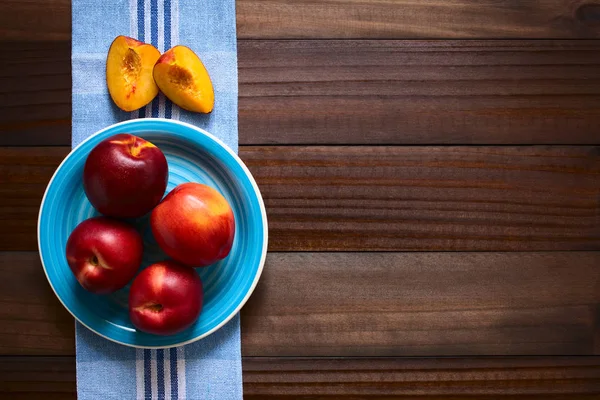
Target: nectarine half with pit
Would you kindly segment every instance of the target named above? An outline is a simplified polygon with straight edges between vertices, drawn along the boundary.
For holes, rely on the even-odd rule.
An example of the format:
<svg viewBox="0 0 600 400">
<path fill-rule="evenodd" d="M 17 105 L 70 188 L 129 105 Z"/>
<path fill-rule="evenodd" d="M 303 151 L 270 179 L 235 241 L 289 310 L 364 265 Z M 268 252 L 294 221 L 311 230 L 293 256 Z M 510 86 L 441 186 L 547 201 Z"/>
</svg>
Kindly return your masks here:
<svg viewBox="0 0 600 400">
<path fill-rule="evenodd" d="M 202 267 L 212 264 L 228 255 L 231 249 L 235 232 L 235 223 L 233 211 L 225 198 L 216 190 L 206 185 L 195 183 L 184 183 L 174 188 L 152 212 L 151 217 L 151 226 L 153 234 L 159 245 L 168 256 L 186 265 L 197 267 Z"/>
<path fill-rule="evenodd" d="M 178 45 L 165 52 L 157 61 L 153 71 L 154 80 L 162 92 L 174 103 L 184 109 L 195 112 L 205 113 L 209 113 L 213 110 L 214 104 L 214 93 L 213 86 L 208 73 L 200 58 L 190 49 L 184 46 Z"/>
<path fill-rule="evenodd" d="M 102 141 L 94 147 L 88 156 L 84 168 L 83 182 L 86 195 L 93 206 L 103 215 L 121 218 L 133 218 L 140 217 L 152 210 L 160 201 L 165 193 L 168 177 L 168 166 L 166 158 L 160 149 L 152 143 L 134 135 L 122 133 L 112 136 Z"/>
<path fill-rule="evenodd" d="M 153 77 L 153 68 L 161 53 L 153 46 L 125 36 L 118 36 L 111 45 L 108 54 L 106 64 L 106 79 L 109 92 L 116 105 L 124 111 L 134 111 L 150 103 L 158 93 L 158 88 Z"/>
</svg>

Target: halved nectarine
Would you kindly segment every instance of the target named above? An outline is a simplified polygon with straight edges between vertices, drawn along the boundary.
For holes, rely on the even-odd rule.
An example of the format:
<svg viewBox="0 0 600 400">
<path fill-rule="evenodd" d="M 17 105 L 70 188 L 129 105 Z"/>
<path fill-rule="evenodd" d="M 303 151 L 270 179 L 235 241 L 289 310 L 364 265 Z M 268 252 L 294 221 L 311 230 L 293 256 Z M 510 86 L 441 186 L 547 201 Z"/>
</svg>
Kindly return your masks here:
<svg viewBox="0 0 600 400">
<path fill-rule="evenodd" d="M 106 77 L 109 93 L 118 107 L 125 111 L 134 111 L 150 103 L 158 93 L 158 88 L 153 78 L 153 68 L 161 53 L 153 46 L 125 36 L 118 36 L 111 45 L 108 54 L 106 64 Z"/>
<path fill-rule="evenodd" d="M 190 49 L 184 46 L 178 45 L 165 52 L 157 61 L 153 72 L 154 80 L 162 92 L 174 103 L 184 109 L 191 111 L 205 113 L 210 113 L 214 106 L 214 93 L 213 86 L 207 71 L 199 57 Z"/>
</svg>

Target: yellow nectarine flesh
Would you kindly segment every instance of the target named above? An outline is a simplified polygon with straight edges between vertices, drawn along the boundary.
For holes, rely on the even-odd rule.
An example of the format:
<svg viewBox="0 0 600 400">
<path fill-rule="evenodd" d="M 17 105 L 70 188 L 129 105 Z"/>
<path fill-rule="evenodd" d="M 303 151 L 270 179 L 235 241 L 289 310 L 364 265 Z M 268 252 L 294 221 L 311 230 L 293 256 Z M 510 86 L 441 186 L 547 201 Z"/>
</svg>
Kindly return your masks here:
<svg viewBox="0 0 600 400">
<path fill-rule="evenodd" d="M 195 112 L 206 113 L 210 113 L 214 106 L 214 93 L 213 86 L 207 71 L 199 57 L 190 49 L 184 46 L 176 46 L 166 52 L 158 59 L 153 72 L 155 82 L 163 93 L 174 103 L 184 109 Z"/>
<path fill-rule="evenodd" d="M 124 111 L 134 111 L 150 103 L 158 93 L 158 88 L 153 78 L 153 68 L 161 53 L 153 46 L 125 36 L 118 36 L 111 45 L 108 54 L 106 64 L 106 79 L 109 92 L 116 105 Z"/>
</svg>

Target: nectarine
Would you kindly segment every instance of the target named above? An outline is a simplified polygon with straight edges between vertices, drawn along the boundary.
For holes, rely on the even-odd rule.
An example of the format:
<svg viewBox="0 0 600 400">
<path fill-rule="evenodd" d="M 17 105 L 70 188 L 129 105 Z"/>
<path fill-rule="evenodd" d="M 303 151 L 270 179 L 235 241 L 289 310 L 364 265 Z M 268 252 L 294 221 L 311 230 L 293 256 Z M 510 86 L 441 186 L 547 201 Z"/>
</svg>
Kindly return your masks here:
<svg viewBox="0 0 600 400">
<path fill-rule="evenodd" d="M 166 158 L 160 149 L 150 142 L 130 134 L 117 134 L 102 141 L 91 151 L 85 163 L 83 180 L 85 192 L 92 205 L 101 213 L 108 216 L 123 218 L 133 218 L 142 216 L 152 210 L 161 200 L 166 190 L 168 175 L 168 167 Z"/>
<path fill-rule="evenodd" d="M 92 292 L 100 294 L 113 292 L 125 286 L 134 276 L 141 264 L 143 248 L 142 239 L 136 230 L 124 222 L 103 217 L 96 217 L 81 222 L 73 231 L 69 237 L 66 248 L 66 254 L 68 265 L 78 281 L 84 288 Z"/>
<path fill-rule="evenodd" d="M 153 46 L 125 36 L 117 36 L 110 47 L 106 62 L 106 79 L 109 92 L 116 105 L 124 111 L 131 111 L 139 109 L 152 101 L 158 93 L 158 88 L 153 77 L 153 68 L 161 53 Z"/>
<path fill-rule="evenodd" d="M 209 186 L 197 183 L 184 183 L 174 188 L 152 212 L 151 217 L 151 225 L 152 231 L 159 245 L 167 255 L 180 262 L 189 266 L 200 267 L 212 264 L 228 255 L 232 246 L 235 232 L 235 223 L 233 211 L 225 198 L 217 191 Z"/>
<path fill-rule="evenodd" d="M 203 300 L 203 289 L 201 280 L 195 271 L 191 268 L 183 266 L 171 261 L 164 261 L 152 265 L 142 271 L 135 279 L 130 289 L 129 300 L 129 310 L 130 318 L 135 327 L 144 332 L 160 335 L 171 335 L 186 329 L 195 322 L 201 312 Z"/>
<path fill-rule="evenodd" d="M 205 113 L 210 113 L 214 106 L 214 93 L 213 86 L 208 73 L 205 67 L 198 56 L 190 49 L 184 46 L 178 45 L 165 52 L 157 61 L 153 71 L 154 80 L 162 92 L 174 103 L 184 109 L 191 111 Z"/>
</svg>

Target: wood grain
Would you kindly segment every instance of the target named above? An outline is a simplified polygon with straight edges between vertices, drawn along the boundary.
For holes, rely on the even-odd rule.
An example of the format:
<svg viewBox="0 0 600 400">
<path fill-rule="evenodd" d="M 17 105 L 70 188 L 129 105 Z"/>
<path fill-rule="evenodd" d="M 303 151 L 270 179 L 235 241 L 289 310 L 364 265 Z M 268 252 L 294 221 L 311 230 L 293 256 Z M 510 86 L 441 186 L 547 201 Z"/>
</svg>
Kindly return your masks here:
<svg viewBox="0 0 600 400">
<path fill-rule="evenodd" d="M 349 41 L 259 41 L 241 42 L 239 47 L 240 117 L 240 142 L 246 144 L 559 144 L 600 144 L 600 134 L 597 128 L 600 122 L 600 41 Z"/>
<path fill-rule="evenodd" d="M 599 144 L 600 138 L 597 128 L 600 124 L 600 40 L 452 41 L 239 41 L 239 123 L 241 144 L 567 144 Z M 0 140 L 3 145 L 70 145 L 70 49 L 68 43 L 9 43 L 0 45 Z"/>
<path fill-rule="evenodd" d="M 69 149 L 64 147 L 34 147 L 13 148 L 0 148 L 0 221 L 0 250 L 35 250 L 37 246 L 37 216 L 44 191 L 52 175 L 62 160 L 68 153 Z"/>
<path fill-rule="evenodd" d="M 26 42 L 14 43 L 0 43 L 0 115 L 0 143 L 7 145 L 70 145 L 71 127 L 71 55 L 69 42 Z"/>
<path fill-rule="evenodd" d="M 599 337 L 600 317 L 600 252 L 548 252 L 544 253 L 270 253 L 259 285 L 248 303 L 242 310 L 242 349 L 245 356 L 441 356 L 466 355 L 600 355 Z M 54 297 L 45 279 L 37 254 L 32 252 L 0 253 L 0 346 L 0 355 L 74 355 L 73 320 Z"/>
<path fill-rule="evenodd" d="M 8 40 L 27 41 L 41 41 L 46 42 L 71 40 L 71 0 L 2 0 L 0 3 L 0 40 L 4 41 Z"/>
<path fill-rule="evenodd" d="M 316 2 L 308 0 L 236 0 L 238 38 L 245 38 L 471 38 L 591 38 L 600 36 L 599 2 L 592 0 L 550 0 L 531 2 L 485 0 L 476 2 L 424 0 L 418 2 L 406 0 L 383 0 L 375 1 L 353 0 L 327 0 Z M 41 41 L 68 40 L 71 34 L 70 0 L 5 0 L 0 3 L 0 39 Z"/>
<path fill-rule="evenodd" d="M 244 399 L 329 399 L 333 398 L 350 399 L 369 398 L 384 399 L 401 398 L 412 399 L 497 399 L 508 395 L 512 399 L 597 399 L 600 394 L 600 357 L 553 357 L 412 359 L 408 358 L 360 359 L 293 358 L 287 359 L 245 357 L 242 361 L 244 385 Z M 73 357 L 2 357 L 0 361 L 0 397 L 15 400 L 36 399 L 75 399 L 75 361 Z"/>
<path fill-rule="evenodd" d="M 246 146 L 240 148 L 240 156 L 247 164 L 257 181 L 265 200 L 269 222 L 269 251 L 392 251 L 396 250 L 481 251 L 600 250 L 600 149 L 596 147 L 368 147 L 344 147 Z M 39 204 L 48 180 L 69 149 L 62 147 L 0 148 L 0 250 L 37 250 L 36 227 Z"/>
<path fill-rule="evenodd" d="M 244 38 L 463 38 L 591 38 L 600 36 L 599 2 L 584 0 L 557 0 L 533 1 L 490 0 L 471 2 L 456 0 L 439 1 L 435 0 L 383 0 L 375 1 L 353 0 L 328 0 L 315 2 L 310 0 L 272 0 L 267 2 L 259 0 L 237 0 L 238 36 Z"/>
<path fill-rule="evenodd" d="M 243 147 L 239 153 L 255 176 L 265 200 L 269 222 L 269 249 L 273 251 L 462 250 L 596 250 L 600 248 L 600 152 L 595 147 L 302 147 Z"/>
<path fill-rule="evenodd" d="M 563 358 L 541 358 L 524 357 L 520 358 L 456 358 L 422 359 L 388 358 L 371 359 L 367 358 L 353 359 L 295 359 L 247 358 L 243 360 L 244 382 L 244 394 L 246 399 L 290 398 L 332 399 L 330 398 L 355 399 L 373 398 L 380 399 L 395 399 L 399 397 L 410 399 L 495 399 L 506 396 L 512 399 L 557 399 L 567 394 L 572 399 L 592 399 L 600 394 L 600 359 L 596 357 L 584 358 L 567 357 Z"/>
</svg>

